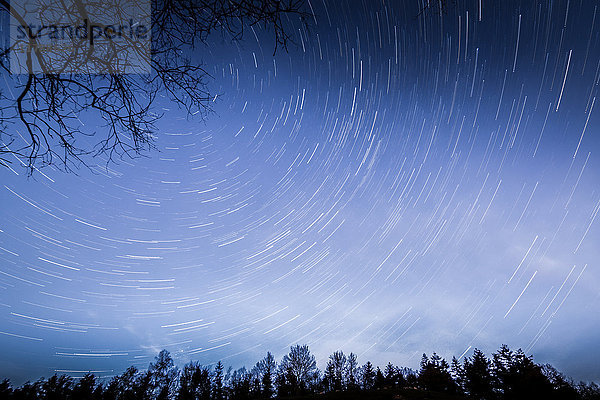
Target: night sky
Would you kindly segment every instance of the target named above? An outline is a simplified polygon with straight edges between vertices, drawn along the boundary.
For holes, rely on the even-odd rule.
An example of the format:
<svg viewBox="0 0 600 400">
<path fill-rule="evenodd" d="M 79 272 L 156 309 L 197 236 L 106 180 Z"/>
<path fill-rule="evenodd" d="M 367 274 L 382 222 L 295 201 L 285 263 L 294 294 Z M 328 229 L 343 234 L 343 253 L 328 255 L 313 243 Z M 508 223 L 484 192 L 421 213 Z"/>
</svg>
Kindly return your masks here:
<svg viewBox="0 0 600 400">
<path fill-rule="evenodd" d="M 0 375 L 18 383 L 56 372 L 79 376 L 90 370 L 103 377 L 120 373 L 131 364 L 144 369 L 161 348 L 169 349 L 179 366 L 191 359 L 207 364 L 222 360 L 227 366 L 251 366 L 269 350 L 279 359 L 293 343 L 308 344 L 321 368 L 333 350 L 355 351 L 360 362 L 393 363 L 416 368 L 423 352 L 467 357 L 475 347 L 489 354 L 504 343 L 534 355 L 536 362 L 548 362 L 577 380 L 600 380 L 600 175 L 600 1 L 451 1 L 443 16 L 433 10 L 420 15 L 420 1 L 310 1 L 315 18 L 285 21 L 294 43 L 273 55 L 273 34 L 258 26 L 247 30 L 239 43 L 217 33 L 194 55 L 212 74 L 213 112 L 206 118 L 190 117 L 161 97 L 154 111 L 160 115 L 155 150 L 140 158 L 107 165 L 104 157 L 89 159 L 91 167 L 70 175 L 48 167 L 28 178 L 17 162 L 0 171 Z"/>
</svg>

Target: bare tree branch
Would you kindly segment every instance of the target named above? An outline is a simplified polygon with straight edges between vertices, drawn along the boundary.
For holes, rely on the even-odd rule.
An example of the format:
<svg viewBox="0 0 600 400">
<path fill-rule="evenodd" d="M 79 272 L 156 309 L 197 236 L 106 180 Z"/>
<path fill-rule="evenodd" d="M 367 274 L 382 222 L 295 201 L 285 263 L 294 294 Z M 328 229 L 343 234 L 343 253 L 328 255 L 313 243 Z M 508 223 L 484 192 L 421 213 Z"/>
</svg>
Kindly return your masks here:
<svg viewBox="0 0 600 400">
<path fill-rule="evenodd" d="M 52 165 L 68 171 L 85 164 L 88 156 L 107 155 L 110 162 L 122 157 L 137 157 L 152 148 L 156 122 L 161 116 L 152 114 L 153 104 L 159 94 L 164 94 L 191 115 L 199 114 L 204 118 L 209 113 L 212 96 L 207 86 L 211 76 L 204 67 L 193 62 L 190 57 L 199 45 L 205 44 L 210 34 L 218 30 L 234 39 L 242 38 L 246 27 L 260 25 L 274 33 L 274 52 L 279 48 L 286 49 L 290 40 L 283 17 L 295 16 L 303 20 L 309 15 L 304 11 L 304 0 L 153 0 L 151 23 L 152 40 L 149 60 L 140 49 L 138 56 L 149 63 L 150 74 L 122 74 L 113 64 L 123 45 L 112 41 L 100 52 L 89 46 L 75 46 L 76 51 L 51 65 L 40 50 L 36 40 L 43 32 L 32 33 L 30 28 L 24 43 L 26 49 L 26 75 L 11 74 L 8 60 L 11 48 L 0 49 L 0 63 L 18 95 L 0 93 L 0 124 L 5 128 L 0 135 L 0 165 L 6 165 L 7 155 L 13 155 L 26 164 L 30 173 L 43 166 Z M 89 8 L 101 4 L 76 0 L 71 6 L 61 2 L 51 2 L 52 12 L 67 13 L 70 20 L 79 23 L 90 20 Z M 78 59 L 102 70 L 98 73 L 70 73 Z M 27 26 L 22 16 L 5 0 L 0 0 L 0 12 L 7 12 L 23 26 Z M 90 112 L 101 117 L 105 123 L 98 131 L 85 125 L 81 118 L 89 117 Z M 34 71 L 33 61 L 43 69 L 41 73 Z M 99 29 L 111 29 L 99 23 Z M 135 48 L 132 41 L 124 44 Z M 27 139 L 20 134 L 24 129 Z M 17 141 L 24 145 L 14 147 Z"/>
</svg>

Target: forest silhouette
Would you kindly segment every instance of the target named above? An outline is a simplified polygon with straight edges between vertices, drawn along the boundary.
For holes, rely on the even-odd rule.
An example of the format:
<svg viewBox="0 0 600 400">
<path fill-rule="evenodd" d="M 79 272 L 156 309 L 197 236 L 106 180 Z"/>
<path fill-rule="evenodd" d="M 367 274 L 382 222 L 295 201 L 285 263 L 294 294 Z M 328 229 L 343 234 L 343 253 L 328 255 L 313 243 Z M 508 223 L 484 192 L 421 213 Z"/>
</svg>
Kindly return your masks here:
<svg viewBox="0 0 600 400">
<path fill-rule="evenodd" d="M 505 344 L 489 358 L 478 349 L 461 361 L 453 357 L 450 363 L 435 353 L 430 356 L 423 354 L 419 371 L 389 363 L 382 369 L 368 362 L 359 366 L 356 354 L 337 351 L 330 355 L 324 371 L 320 371 L 307 345 L 294 345 L 278 364 L 270 352 L 250 369 L 242 368 L 235 370 L 230 367 L 226 369 L 220 360 L 214 367 L 191 361 L 180 370 L 167 350 L 162 350 L 145 371 L 132 366 L 120 375 L 103 379 L 89 373 L 78 379 L 65 375 L 55 375 L 13 388 L 8 380 L 0 382 L 0 399 L 37 400 L 218 400 L 298 399 L 306 398 L 330 400 L 345 399 L 473 399 L 487 400 L 538 399 L 583 400 L 600 399 L 600 387 L 595 383 L 575 383 L 549 364 L 541 365 L 536 363 L 521 350 L 512 351 Z"/>
</svg>

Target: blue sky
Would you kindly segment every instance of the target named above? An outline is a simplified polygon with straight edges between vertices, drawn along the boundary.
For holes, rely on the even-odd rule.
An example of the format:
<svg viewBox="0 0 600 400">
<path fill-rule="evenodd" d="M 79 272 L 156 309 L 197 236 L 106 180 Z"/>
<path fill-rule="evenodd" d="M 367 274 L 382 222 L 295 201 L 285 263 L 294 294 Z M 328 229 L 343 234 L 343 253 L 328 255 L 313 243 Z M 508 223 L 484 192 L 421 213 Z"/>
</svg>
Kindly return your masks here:
<svg viewBox="0 0 600 400">
<path fill-rule="evenodd" d="M 65 371 L 77 376 L 90 369 L 105 377 L 122 371 L 131 364 L 144 368 L 161 348 L 169 349 L 179 364 L 195 359 L 208 364 L 221 360 L 233 366 L 251 365 L 269 349 L 279 358 L 292 343 L 307 343 L 321 362 L 336 349 L 358 353 L 360 362 L 388 363 L 417 367 L 422 352 L 461 356 L 477 347 L 489 354 L 504 343 L 552 364 L 577 379 L 600 379 L 597 355 L 600 323 L 598 258 L 600 193 L 598 189 L 598 93 L 600 46 L 595 2 L 552 2 L 550 6 L 516 1 L 487 4 L 456 2 L 445 15 L 430 14 L 417 18 L 417 3 L 350 2 L 347 6 L 321 1 L 311 3 L 317 16 L 307 26 L 289 20 L 294 44 L 273 56 L 272 36 L 257 27 L 236 44 L 217 36 L 195 56 L 213 73 L 214 111 L 206 120 L 188 117 L 162 97 L 155 111 L 163 114 L 156 133 L 157 150 L 144 157 L 107 166 L 102 158 L 91 160 L 92 169 L 68 175 L 48 167 L 28 180 L 20 168 L 2 170 L 0 222 L 0 373 L 18 382 Z"/>
</svg>

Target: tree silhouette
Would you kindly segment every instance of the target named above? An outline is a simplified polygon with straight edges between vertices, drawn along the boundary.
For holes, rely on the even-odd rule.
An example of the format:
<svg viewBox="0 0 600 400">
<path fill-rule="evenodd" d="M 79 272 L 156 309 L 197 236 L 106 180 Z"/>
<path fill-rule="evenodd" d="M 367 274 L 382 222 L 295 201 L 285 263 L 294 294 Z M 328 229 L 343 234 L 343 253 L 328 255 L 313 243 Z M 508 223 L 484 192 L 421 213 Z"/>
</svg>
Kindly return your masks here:
<svg viewBox="0 0 600 400">
<path fill-rule="evenodd" d="M 347 359 L 343 352 L 344 351 L 337 351 L 332 354 L 329 358 L 326 370 L 326 377 L 328 381 L 329 390 L 336 391 L 342 391 L 345 387 L 345 383 L 344 379 L 347 366 Z"/>
<path fill-rule="evenodd" d="M 407 387 L 416 388 L 418 385 L 418 377 L 416 372 L 410 369 L 404 373 L 403 376 L 405 377 L 406 385 Z"/>
<path fill-rule="evenodd" d="M 541 366 L 535 364 L 530 356 L 526 356 L 520 349 L 513 353 L 506 345 L 502 345 L 499 351 L 493 354 L 492 368 L 496 390 L 500 393 L 504 399 L 527 399 L 536 396 L 548 397 L 552 395 L 552 386 L 547 377 L 543 375 Z"/>
<path fill-rule="evenodd" d="M 370 390 L 374 388 L 375 384 L 375 372 L 372 363 L 369 361 L 367 361 L 362 368 L 361 375 L 361 385 L 364 390 Z"/>
<path fill-rule="evenodd" d="M 139 400 L 152 400 L 161 392 L 156 393 L 153 381 L 153 374 L 149 371 L 145 371 L 138 374 L 134 382 L 133 387 L 131 392 L 134 399 Z"/>
<path fill-rule="evenodd" d="M 385 378 L 380 368 L 378 366 L 375 374 L 374 387 L 377 389 L 382 389 L 385 385 Z"/>
<path fill-rule="evenodd" d="M 389 361 L 383 372 L 386 386 L 390 387 L 394 387 L 395 386 L 396 378 L 396 369 L 394 365 L 390 362 Z"/>
<path fill-rule="evenodd" d="M 280 364 L 280 370 L 284 374 L 285 384 L 289 387 L 289 391 L 293 394 L 303 394 L 317 384 L 318 374 L 315 357 L 310 352 L 307 345 L 296 345 L 291 347 L 289 353 L 284 356 Z"/>
<path fill-rule="evenodd" d="M 403 387 L 406 385 L 406 381 L 402 372 L 399 368 L 395 366 L 390 362 L 386 366 L 384 373 L 385 385 L 394 388 Z"/>
<path fill-rule="evenodd" d="M 273 384 L 273 379 L 277 366 L 273 356 L 270 352 L 267 352 L 266 356 L 256 364 L 254 368 L 254 372 L 260 384 L 260 393 L 263 398 L 271 398 L 274 393 Z"/>
<path fill-rule="evenodd" d="M 461 364 L 456 357 L 453 357 L 451 362 L 450 369 L 451 374 L 456 384 L 457 390 L 461 392 L 464 391 L 465 375 L 464 367 Z"/>
<path fill-rule="evenodd" d="M 582 400 L 600 400 L 600 386 L 593 382 L 589 383 L 584 382 L 580 382 L 577 386 L 578 397 Z"/>
<path fill-rule="evenodd" d="M 231 400 L 249 400 L 252 394 L 251 389 L 251 376 L 244 367 L 240 368 L 240 369 L 233 371 L 230 380 L 230 392 L 228 398 Z"/>
<path fill-rule="evenodd" d="M 9 380 L 8 379 L 4 379 L 0 384 L 0 398 L 5 399 L 10 398 L 8 397 L 12 396 L 13 390 Z"/>
<path fill-rule="evenodd" d="M 42 390 L 43 378 L 33 383 L 28 382 L 13 391 L 13 398 L 17 400 L 34 400 L 41 399 L 44 394 Z"/>
<path fill-rule="evenodd" d="M 213 375 L 212 384 L 212 400 L 224 400 L 225 396 L 223 380 L 224 378 L 223 373 L 223 369 L 224 369 L 223 365 L 220 360 L 216 365 Z"/>
<path fill-rule="evenodd" d="M 278 398 L 338 400 L 360 398 L 374 399 L 397 398 L 442 398 L 483 400 L 520 399 L 567 400 L 600 400 L 600 387 L 596 384 L 582 382 L 576 385 L 550 365 L 538 365 L 520 350 L 514 352 L 504 345 L 489 359 L 478 348 L 461 363 L 454 357 L 451 366 L 435 352 L 429 357 L 424 353 L 418 375 L 412 369 L 388 363 L 383 372 L 368 361 L 360 368 L 354 367 L 356 384 L 352 385 L 352 366 L 356 364 L 356 356 L 352 353 L 347 357 L 339 350 L 330 356 L 325 373 L 321 379 L 314 357 L 306 345 L 292 346 L 278 367 L 270 352 L 249 371 L 244 367 L 234 370 L 230 366 L 224 374 L 225 366 L 219 361 L 213 370 L 196 362 L 189 362 L 179 372 L 167 350 L 159 353 L 146 371 L 139 371 L 133 366 L 111 379 L 106 385 L 98 384 L 95 376 L 90 373 L 77 380 L 64 375 L 55 375 L 13 389 L 8 380 L 0 381 L 0 400 L 50 400 L 54 399 L 83 400 L 252 400 Z M 319 393 L 320 390 L 331 391 L 334 386 L 338 388 L 335 393 Z M 455 395 L 461 388 L 461 396 Z"/>
<path fill-rule="evenodd" d="M 101 400 L 102 387 L 101 385 L 97 385 L 96 378 L 93 373 L 87 373 L 77 382 L 73 388 L 71 395 L 72 400 Z"/>
<path fill-rule="evenodd" d="M 545 364 L 541 366 L 542 368 L 542 373 L 550 382 L 553 388 L 553 399 L 571 400 L 575 400 L 579 397 L 577 391 L 573 382 L 558 371 L 554 367 L 549 364 Z"/>
<path fill-rule="evenodd" d="M 137 368 L 131 366 L 122 375 L 113 377 L 108 384 L 104 393 L 104 398 L 107 400 L 133 399 L 134 395 L 134 389 L 137 372 Z"/>
<path fill-rule="evenodd" d="M 205 117 L 214 96 L 206 87 L 210 76 L 200 60 L 194 59 L 195 52 L 213 31 L 220 31 L 235 39 L 240 38 L 249 26 L 262 25 L 274 34 L 274 48 L 285 47 L 290 39 L 284 23 L 285 16 L 295 15 L 304 18 L 307 14 L 304 10 L 304 0 L 152 0 L 150 56 L 143 53 L 140 57 L 148 63 L 150 74 L 123 74 L 112 61 L 132 43 L 124 43 L 108 38 L 107 54 L 94 51 L 94 47 L 75 48 L 55 65 L 37 45 L 44 35 L 50 35 L 51 31 L 34 34 L 29 28 L 23 42 L 26 49 L 25 76 L 11 75 L 8 60 L 12 48 L 0 48 L 0 67 L 7 78 L 8 90 L 0 94 L 0 124 L 3 134 L 0 150 L 0 164 L 8 164 L 8 155 L 16 155 L 33 172 L 34 168 L 50 164 L 69 170 L 85 162 L 84 156 L 106 154 L 110 162 L 115 157 L 134 156 L 151 147 L 156 129 L 155 123 L 161 116 L 152 112 L 156 99 L 163 96 L 192 115 L 199 113 Z M 99 4 L 73 0 L 64 2 L 45 2 L 45 8 L 78 24 L 93 17 L 90 9 Z M 8 0 L 0 0 L 0 10 L 10 15 L 23 25 L 28 26 L 17 9 L 11 7 Z M 106 124 L 98 133 L 93 127 L 96 123 L 84 125 L 81 120 L 91 116 L 100 117 Z M 67 72 L 74 67 L 92 65 L 92 72 L 81 71 Z M 42 67 L 39 73 L 33 68 L 34 63 Z M 88 21 L 100 26 L 98 21 Z"/>
<path fill-rule="evenodd" d="M 505 388 L 509 387 L 511 380 L 511 370 L 513 362 L 513 353 L 504 343 L 499 350 L 492 355 L 492 367 L 494 379 L 494 386 L 497 391 L 503 392 Z"/>
<path fill-rule="evenodd" d="M 346 388 L 352 391 L 358 389 L 358 365 L 357 358 L 356 354 L 352 353 L 348 354 L 345 372 L 345 376 Z"/>
<path fill-rule="evenodd" d="M 447 362 L 434 352 L 429 359 L 426 354 L 423 354 L 421 362 L 421 368 L 419 372 L 418 381 L 420 387 L 427 390 L 442 392 L 448 392 L 452 393 L 456 392 L 456 385 L 449 371 L 449 366 Z"/>
<path fill-rule="evenodd" d="M 492 399 L 494 395 L 493 390 L 493 379 L 491 373 L 491 367 L 490 362 L 481 350 L 475 349 L 473 355 L 469 358 L 464 360 L 464 364 L 463 368 L 464 374 L 464 388 L 466 391 L 473 399 L 484 400 Z"/>
<path fill-rule="evenodd" d="M 42 384 L 42 389 L 44 396 L 45 400 L 61 400 L 65 399 L 69 396 L 73 383 L 73 379 L 65 375 L 61 375 L 59 376 L 55 374 L 47 380 Z"/>
<path fill-rule="evenodd" d="M 167 400 L 171 398 L 175 392 L 175 387 L 177 375 L 178 373 L 172 358 L 167 350 L 163 350 L 155 357 L 155 362 L 150 364 L 148 371 L 151 377 L 151 384 L 153 396 L 156 400 Z"/>
<path fill-rule="evenodd" d="M 291 366 L 287 365 L 283 366 L 280 362 L 276 375 L 276 379 L 277 397 L 280 398 L 289 397 L 293 395 L 297 395 L 299 391 L 298 384 L 297 380 L 292 370 Z"/>
<path fill-rule="evenodd" d="M 211 400 L 211 381 L 210 368 L 201 366 L 198 362 L 191 362 L 186 364 L 180 374 L 179 383 L 179 389 L 177 395 L 177 400 Z"/>
</svg>

